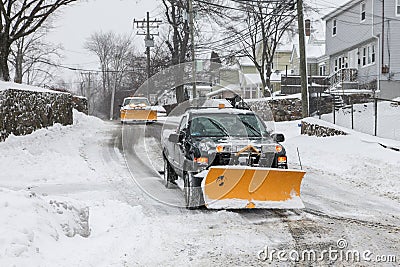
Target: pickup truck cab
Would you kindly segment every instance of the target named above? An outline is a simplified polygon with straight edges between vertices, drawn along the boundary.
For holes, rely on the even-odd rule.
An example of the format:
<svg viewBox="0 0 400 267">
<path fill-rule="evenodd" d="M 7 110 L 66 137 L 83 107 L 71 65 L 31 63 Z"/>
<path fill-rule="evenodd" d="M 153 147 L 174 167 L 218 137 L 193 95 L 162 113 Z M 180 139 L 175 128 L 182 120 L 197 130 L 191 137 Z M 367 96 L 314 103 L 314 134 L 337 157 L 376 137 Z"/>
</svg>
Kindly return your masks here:
<svg viewBox="0 0 400 267">
<path fill-rule="evenodd" d="M 232 165 L 256 167 L 278 168 L 287 169 L 287 159 L 284 147 L 279 142 L 284 142 L 284 136 L 280 134 L 272 134 L 267 128 L 264 122 L 252 111 L 232 108 L 201 108 L 199 109 L 190 109 L 185 112 L 176 130 L 165 135 L 162 142 L 164 163 L 164 176 L 166 188 L 179 177 L 183 177 L 186 196 L 191 192 L 186 192 L 191 187 L 199 188 L 207 170 L 212 166 L 221 166 Z"/>
</svg>

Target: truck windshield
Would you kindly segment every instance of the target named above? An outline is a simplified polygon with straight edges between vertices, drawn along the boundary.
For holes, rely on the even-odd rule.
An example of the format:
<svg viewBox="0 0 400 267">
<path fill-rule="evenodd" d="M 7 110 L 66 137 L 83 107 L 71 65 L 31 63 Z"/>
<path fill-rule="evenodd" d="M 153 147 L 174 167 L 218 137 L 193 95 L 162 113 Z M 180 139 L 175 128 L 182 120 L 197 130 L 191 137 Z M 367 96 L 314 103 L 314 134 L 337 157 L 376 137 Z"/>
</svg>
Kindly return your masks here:
<svg viewBox="0 0 400 267">
<path fill-rule="evenodd" d="M 129 98 L 124 100 L 123 106 L 130 105 L 138 105 L 143 104 L 147 106 L 150 106 L 150 104 L 147 98 Z"/>
<path fill-rule="evenodd" d="M 196 137 L 224 137 L 228 136 L 243 137 L 264 137 L 269 136 L 266 129 L 264 125 L 261 121 L 256 115 L 252 114 L 238 114 L 223 113 L 219 114 L 204 114 L 198 115 L 191 120 L 190 132 L 191 136 Z"/>
</svg>

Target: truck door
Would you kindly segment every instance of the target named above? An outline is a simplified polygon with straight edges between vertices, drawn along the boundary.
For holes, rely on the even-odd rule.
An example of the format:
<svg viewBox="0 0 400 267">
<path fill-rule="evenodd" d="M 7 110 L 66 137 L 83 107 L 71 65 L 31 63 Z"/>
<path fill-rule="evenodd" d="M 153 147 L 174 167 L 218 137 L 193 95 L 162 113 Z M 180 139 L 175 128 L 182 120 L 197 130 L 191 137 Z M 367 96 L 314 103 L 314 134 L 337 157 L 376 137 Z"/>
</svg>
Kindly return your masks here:
<svg viewBox="0 0 400 267">
<path fill-rule="evenodd" d="M 182 139 L 177 143 L 176 143 L 174 148 L 175 154 L 175 160 L 179 170 L 180 174 L 183 174 L 183 166 L 185 154 L 184 149 L 184 141 L 186 137 L 187 122 L 188 122 L 187 116 L 184 116 L 182 119 L 180 124 L 178 128 L 178 132 L 176 133 L 180 134 L 184 133 L 186 134 L 182 135 Z"/>
</svg>

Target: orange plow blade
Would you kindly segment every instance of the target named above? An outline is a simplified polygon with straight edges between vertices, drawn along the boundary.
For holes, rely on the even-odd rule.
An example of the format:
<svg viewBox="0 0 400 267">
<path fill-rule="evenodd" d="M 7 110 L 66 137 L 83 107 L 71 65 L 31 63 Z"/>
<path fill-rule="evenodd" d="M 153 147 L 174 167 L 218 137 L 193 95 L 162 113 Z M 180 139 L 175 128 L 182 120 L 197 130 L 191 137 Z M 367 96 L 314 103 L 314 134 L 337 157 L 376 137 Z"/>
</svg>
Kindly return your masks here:
<svg viewBox="0 0 400 267">
<path fill-rule="evenodd" d="M 156 121 L 157 119 L 157 112 L 154 110 L 137 109 L 133 109 L 131 110 L 126 110 L 123 112 L 121 112 L 121 120 L 126 121 Z"/>
<path fill-rule="evenodd" d="M 233 166 L 219 166 L 217 167 L 211 167 L 202 185 L 204 201 L 207 208 L 216 209 L 231 209 L 254 208 L 283 209 L 297 209 L 304 208 L 304 204 L 300 198 L 300 187 L 305 171 L 280 169 Z"/>
</svg>

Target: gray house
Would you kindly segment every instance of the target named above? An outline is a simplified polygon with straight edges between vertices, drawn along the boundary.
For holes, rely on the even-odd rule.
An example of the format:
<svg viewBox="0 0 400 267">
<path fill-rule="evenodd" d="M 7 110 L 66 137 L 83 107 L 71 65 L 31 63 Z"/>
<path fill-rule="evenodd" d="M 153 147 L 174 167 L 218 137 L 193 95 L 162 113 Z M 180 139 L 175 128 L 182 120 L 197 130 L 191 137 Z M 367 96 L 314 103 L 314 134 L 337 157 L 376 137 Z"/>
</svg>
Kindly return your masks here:
<svg viewBox="0 0 400 267">
<path fill-rule="evenodd" d="M 329 58 L 331 82 L 332 88 L 336 87 L 350 89 L 365 89 L 380 90 L 379 96 L 385 98 L 392 98 L 400 96 L 400 0 L 352 0 L 323 17 L 326 22 L 326 54 Z"/>
</svg>

